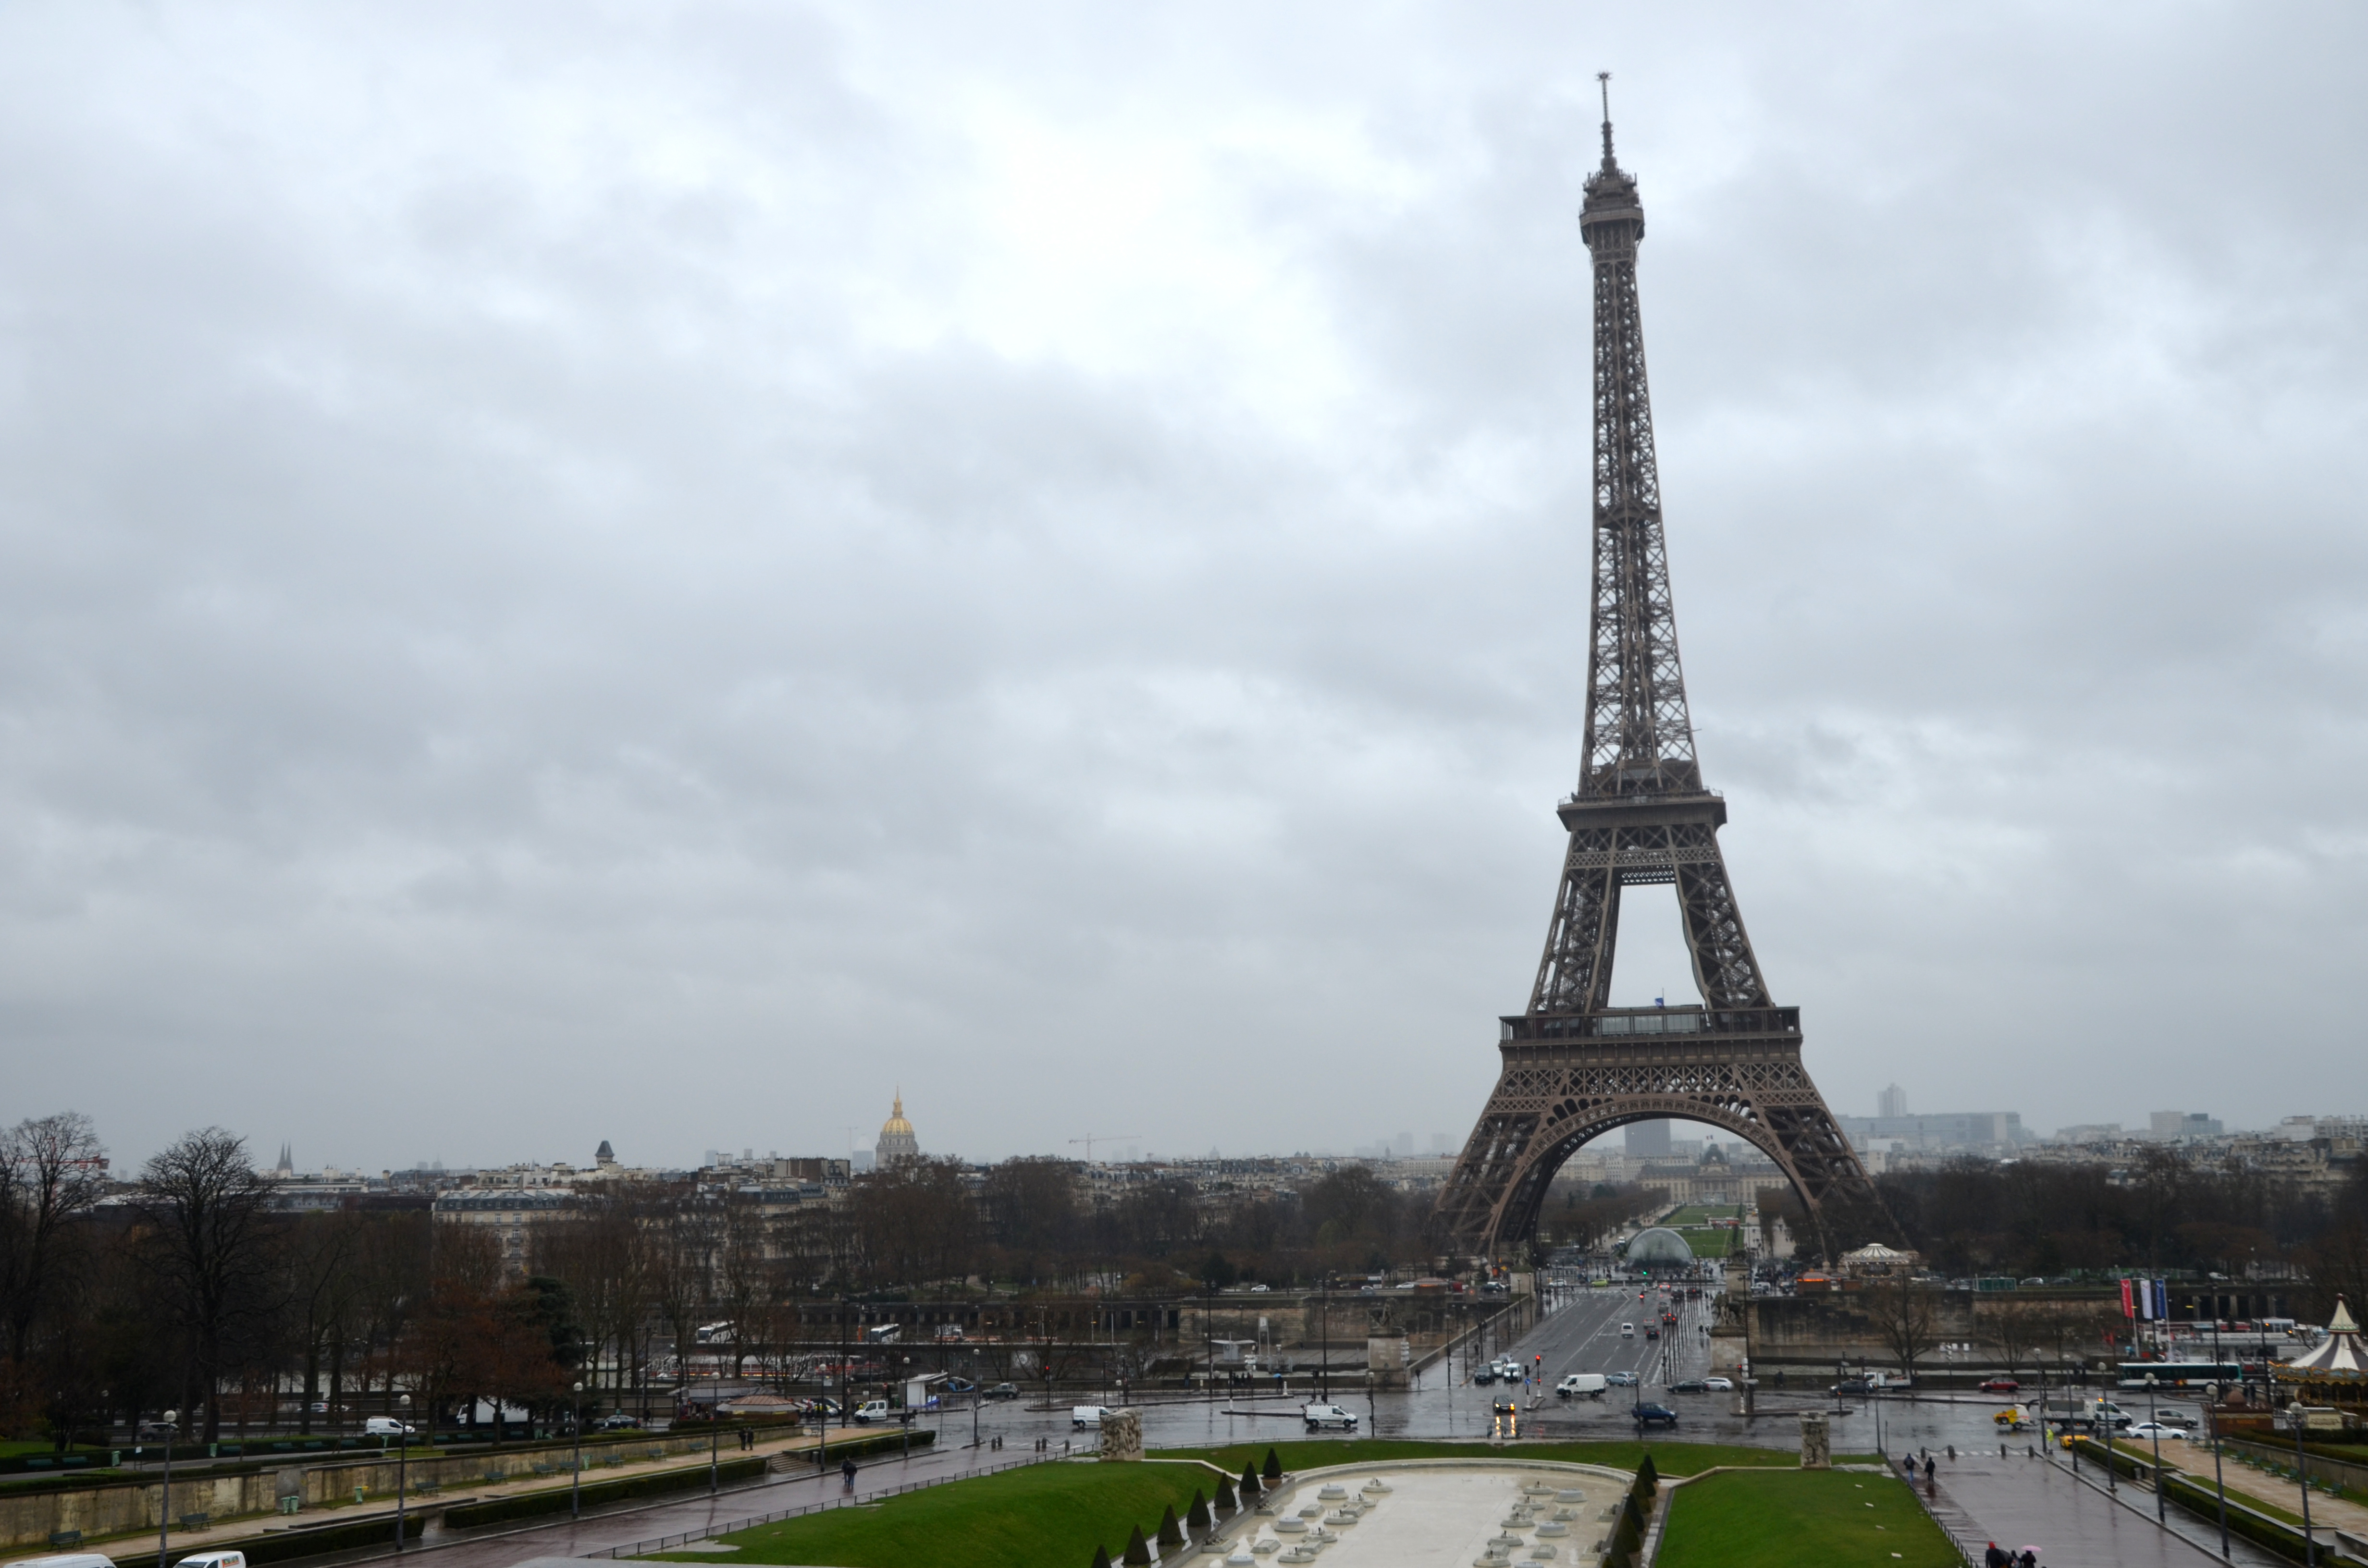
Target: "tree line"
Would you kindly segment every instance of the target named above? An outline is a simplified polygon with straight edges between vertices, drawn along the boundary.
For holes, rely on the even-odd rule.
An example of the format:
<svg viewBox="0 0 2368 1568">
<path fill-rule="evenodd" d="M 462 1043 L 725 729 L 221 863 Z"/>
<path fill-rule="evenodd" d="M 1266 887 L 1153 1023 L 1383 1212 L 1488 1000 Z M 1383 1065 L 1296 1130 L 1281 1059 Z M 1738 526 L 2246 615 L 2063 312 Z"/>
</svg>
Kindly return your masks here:
<svg viewBox="0 0 2368 1568">
<path fill-rule="evenodd" d="M 547 1411 L 576 1397 L 592 1403 L 675 1375 L 705 1324 L 734 1325 L 707 1353 L 737 1376 L 758 1348 L 794 1342 L 799 1303 L 840 1294 L 962 1297 L 983 1290 L 1177 1294 L 1257 1278 L 1284 1285 L 1326 1275 L 1427 1268 L 1426 1203 L 1360 1166 L 1343 1167 L 1292 1190 L 1205 1197 L 1186 1181 L 1147 1179 L 1097 1193 L 1074 1161 L 1021 1157 L 977 1172 L 951 1160 L 916 1159 L 857 1177 L 842 1200 L 775 1209 L 762 1194 L 691 1181 L 586 1186 L 514 1256 L 486 1226 L 438 1222 L 421 1200 L 310 1211 L 285 1209 L 241 1137 L 216 1127 L 191 1131 L 148 1161 L 130 1185 L 108 1180 L 103 1146 L 88 1119 L 72 1112 L 22 1121 L 0 1138 L 0 1433 L 72 1437 L 171 1407 L 190 1412 L 186 1430 L 201 1440 L 286 1421 L 307 1433 L 405 1392 L 429 1415 L 510 1405 Z"/>
</svg>

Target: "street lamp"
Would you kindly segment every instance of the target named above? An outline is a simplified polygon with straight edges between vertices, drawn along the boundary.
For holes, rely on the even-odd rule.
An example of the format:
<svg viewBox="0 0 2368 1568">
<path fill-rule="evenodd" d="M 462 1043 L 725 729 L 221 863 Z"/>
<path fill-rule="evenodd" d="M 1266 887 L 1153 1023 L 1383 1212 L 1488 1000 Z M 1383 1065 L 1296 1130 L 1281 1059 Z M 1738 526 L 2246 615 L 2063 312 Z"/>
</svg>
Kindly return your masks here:
<svg viewBox="0 0 2368 1568">
<path fill-rule="evenodd" d="M 2294 1428 L 2297 1460 L 2297 1478 L 2301 1499 L 2303 1530 L 2305 1540 L 2305 1568 L 2316 1568 L 2316 1550 L 2310 1517 L 2306 1453 L 2304 1441 L 2305 1406 L 2297 1400 L 2289 1403 L 2288 1414 Z"/>
<path fill-rule="evenodd" d="M 170 1518 L 171 1450 L 177 1435 L 177 1423 L 179 1412 L 176 1409 L 167 1409 L 163 1414 L 163 1422 L 166 1428 L 163 1491 L 160 1508 L 158 1568 L 166 1568 L 168 1523 Z"/>
<path fill-rule="evenodd" d="M 2206 1413 L 2210 1422 L 2214 1461 L 2215 1489 L 2218 1504 L 2218 1516 L 2224 1561 L 2229 1557 L 2226 1494 L 2223 1469 L 2222 1443 L 2217 1429 L 2217 1412 L 2222 1389 L 2216 1384 L 2210 1389 L 2206 1405 Z"/>
<path fill-rule="evenodd" d="M 396 1519 L 395 1550 L 399 1554 L 404 1549 L 404 1534 L 405 1519 L 405 1498 L 407 1477 L 407 1451 L 410 1430 L 407 1419 L 413 1398 L 407 1393 L 399 1397 L 398 1428 L 398 1504 Z M 495 1419 L 499 1419 L 497 1400 Z"/>
<path fill-rule="evenodd" d="M 580 1380 L 572 1384 L 574 1397 L 571 1407 L 571 1436 L 574 1442 L 571 1469 L 571 1519 L 580 1518 L 582 1393 L 585 1386 Z"/>
<path fill-rule="evenodd" d="M 2160 1426 L 2157 1417 L 2156 1396 L 2157 1378 L 2154 1372 L 2149 1372 L 2144 1377 L 2149 1402 L 2149 1425 L 2153 1453 L 2154 1470 L 2153 1482 L 2157 1495 L 2158 1523 L 2167 1526 L 2165 1512 L 2164 1485 L 2161 1471 Z"/>
</svg>

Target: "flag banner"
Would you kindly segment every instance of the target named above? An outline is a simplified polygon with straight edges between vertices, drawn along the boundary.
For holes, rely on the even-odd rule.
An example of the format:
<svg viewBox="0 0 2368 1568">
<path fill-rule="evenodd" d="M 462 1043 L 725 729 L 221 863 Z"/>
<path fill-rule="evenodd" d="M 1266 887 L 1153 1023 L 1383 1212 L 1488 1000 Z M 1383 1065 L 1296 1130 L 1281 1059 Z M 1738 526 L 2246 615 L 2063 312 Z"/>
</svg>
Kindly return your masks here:
<svg viewBox="0 0 2368 1568">
<path fill-rule="evenodd" d="M 2126 1319 L 2135 1315 L 2132 1285 L 2132 1281 L 2126 1278 L 2119 1281 L 2121 1292 L 2123 1312 Z"/>
</svg>

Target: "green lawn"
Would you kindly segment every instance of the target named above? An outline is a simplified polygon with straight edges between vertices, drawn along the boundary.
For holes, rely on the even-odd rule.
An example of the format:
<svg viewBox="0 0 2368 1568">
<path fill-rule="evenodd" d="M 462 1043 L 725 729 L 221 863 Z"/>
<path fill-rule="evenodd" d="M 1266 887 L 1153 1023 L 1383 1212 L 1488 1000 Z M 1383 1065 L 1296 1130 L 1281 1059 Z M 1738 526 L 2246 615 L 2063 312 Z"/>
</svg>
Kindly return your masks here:
<svg viewBox="0 0 2368 1568">
<path fill-rule="evenodd" d="M 1677 1489 L 1656 1568 L 1827 1568 L 1835 1563 L 1901 1564 L 1903 1568 L 1962 1568 L 1963 1561 L 1952 1544 L 1910 1496 L 1904 1483 L 1887 1475 L 1796 1471 L 1788 1474 L 1722 1474 Z"/>
<path fill-rule="evenodd" d="M 1697 1258 L 1723 1258 L 1730 1256 L 1738 1249 L 1739 1232 L 1719 1228 L 1681 1227 L 1679 1233 Z"/>
<path fill-rule="evenodd" d="M 1265 1454 L 1272 1447 L 1285 1470 L 1295 1471 L 1362 1460 L 1438 1458 L 1540 1460 L 1584 1463 L 1633 1472 L 1649 1450 L 1660 1473 L 1688 1476 L 1715 1466 L 1797 1469 L 1797 1450 L 1667 1441 L 1655 1442 L 1622 1441 L 1553 1443 L 1521 1442 L 1499 1448 L 1484 1443 L 1404 1441 L 1383 1439 L 1319 1439 L 1247 1444 L 1222 1448 L 1162 1450 L 1163 1456 L 1209 1459 L 1236 1476 L 1246 1462 L 1262 1467 Z M 1859 1461 L 1837 1455 L 1843 1462 L 1874 1462 L 1873 1455 Z"/>
<path fill-rule="evenodd" d="M 720 1539 L 741 1549 L 734 1553 L 661 1553 L 665 1561 L 816 1565 L 820 1568 L 1088 1568 L 1098 1544 L 1117 1562 L 1135 1525 L 1151 1539 L 1167 1506 L 1183 1520 L 1196 1487 L 1213 1501 L 1215 1477 L 1198 1465 L 1065 1463 L 1042 1464 L 913 1492 L 872 1505 L 848 1507 L 729 1534 Z"/>
</svg>

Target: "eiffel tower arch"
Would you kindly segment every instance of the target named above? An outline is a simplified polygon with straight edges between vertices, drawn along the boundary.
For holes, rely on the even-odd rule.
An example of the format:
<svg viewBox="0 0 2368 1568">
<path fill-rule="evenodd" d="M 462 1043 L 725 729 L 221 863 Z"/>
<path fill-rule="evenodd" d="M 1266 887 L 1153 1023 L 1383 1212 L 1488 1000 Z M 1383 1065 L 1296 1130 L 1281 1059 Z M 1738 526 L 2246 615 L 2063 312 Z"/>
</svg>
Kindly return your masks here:
<svg viewBox="0 0 2368 1568">
<path fill-rule="evenodd" d="M 1594 271 L 1592 583 L 1584 764 L 1577 790 L 1557 808 L 1569 839 L 1541 964 L 1527 1010 L 1501 1020 L 1499 1080 L 1440 1197 L 1432 1222 L 1441 1244 L 1464 1256 L 1490 1256 L 1530 1237 L 1553 1176 L 1584 1142 L 1629 1122 L 1669 1117 L 1701 1121 L 1736 1134 L 1766 1153 L 1803 1200 L 1821 1255 L 1858 1233 L 1895 1234 L 1862 1166 L 1803 1065 L 1799 1009 L 1773 1004 L 1748 937 L 1717 840 L 1726 805 L 1702 783 L 1679 652 L 1661 509 L 1635 268 L 1645 222 L 1634 179 L 1615 163 L 1607 90 L 1601 167 L 1588 179 L 1580 226 Z M 1634 1009 L 1609 1005 L 1622 889 L 1656 882 L 1675 887 L 1701 1004 Z"/>
</svg>

